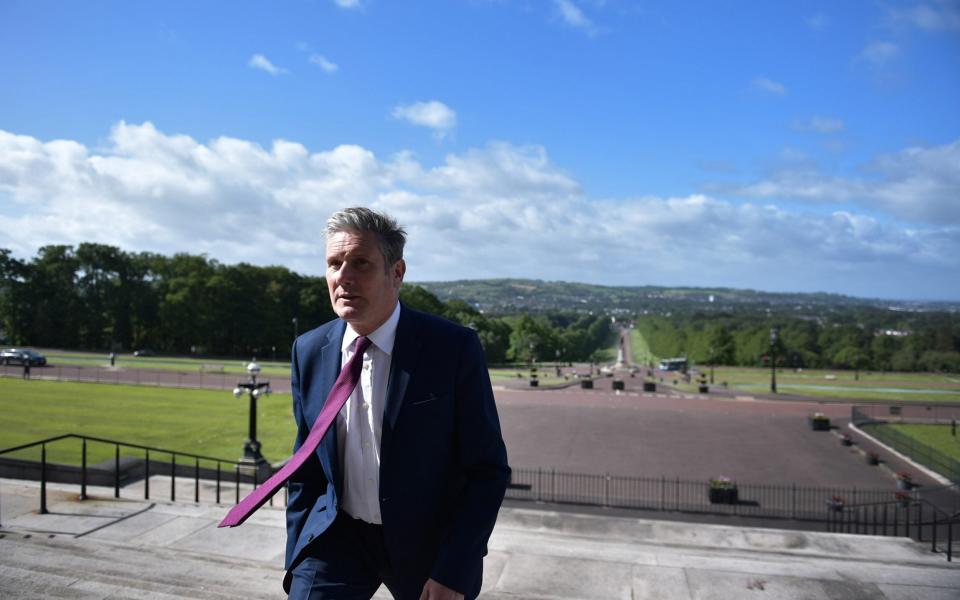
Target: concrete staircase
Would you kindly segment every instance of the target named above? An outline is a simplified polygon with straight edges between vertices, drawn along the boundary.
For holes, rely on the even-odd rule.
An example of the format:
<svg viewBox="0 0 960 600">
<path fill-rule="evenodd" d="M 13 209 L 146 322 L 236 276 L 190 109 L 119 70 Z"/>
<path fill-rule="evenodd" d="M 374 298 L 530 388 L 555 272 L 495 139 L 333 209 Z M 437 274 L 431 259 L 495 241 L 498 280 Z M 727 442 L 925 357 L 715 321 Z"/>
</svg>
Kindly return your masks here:
<svg viewBox="0 0 960 600">
<path fill-rule="evenodd" d="M 859 600 L 960 599 L 960 566 L 906 538 L 890 538 L 698 524 L 540 510 L 532 505 L 502 509 L 485 564 L 483 600 L 604 599 L 642 600 L 771 599 Z M 227 506 L 205 503 L 112 499 L 112 488 L 89 490 L 96 499 L 78 502 L 76 485 L 49 489 L 49 515 L 37 514 L 37 485 L 0 479 L 0 598 L 284 598 L 281 588 L 284 521 L 282 509 L 263 508 L 240 528 L 225 530 L 215 528 Z M 376 598 L 391 597 L 382 588 Z"/>
</svg>

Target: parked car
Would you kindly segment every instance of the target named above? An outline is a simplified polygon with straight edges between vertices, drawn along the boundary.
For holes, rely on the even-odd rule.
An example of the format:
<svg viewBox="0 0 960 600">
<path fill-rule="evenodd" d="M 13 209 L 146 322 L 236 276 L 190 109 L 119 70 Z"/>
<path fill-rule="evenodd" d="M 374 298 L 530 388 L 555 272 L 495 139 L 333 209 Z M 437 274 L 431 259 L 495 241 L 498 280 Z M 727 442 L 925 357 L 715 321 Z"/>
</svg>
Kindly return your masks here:
<svg viewBox="0 0 960 600">
<path fill-rule="evenodd" d="M 155 355 L 154 351 L 147 349 L 140 349 L 133 352 L 133 356 L 138 357 L 149 357 Z"/>
<path fill-rule="evenodd" d="M 0 349 L 0 362 L 6 365 L 22 365 L 27 363 L 31 366 L 44 366 L 48 363 L 45 356 L 31 349 L 15 348 Z"/>
</svg>

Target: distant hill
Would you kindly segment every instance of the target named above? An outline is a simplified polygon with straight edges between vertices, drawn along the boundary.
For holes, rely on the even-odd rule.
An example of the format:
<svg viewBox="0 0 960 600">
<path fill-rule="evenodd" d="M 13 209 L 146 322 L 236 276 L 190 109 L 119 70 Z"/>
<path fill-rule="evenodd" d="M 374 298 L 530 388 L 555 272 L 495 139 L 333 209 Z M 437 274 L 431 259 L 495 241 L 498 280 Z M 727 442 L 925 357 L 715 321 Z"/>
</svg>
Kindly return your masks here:
<svg viewBox="0 0 960 600">
<path fill-rule="evenodd" d="M 831 310 L 861 307 L 913 312 L 939 311 L 960 312 L 960 303 L 905 301 L 860 298 L 830 293 L 778 293 L 728 288 L 665 287 L 657 286 L 611 286 L 527 279 L 483 279 L 417 283 L 444 301 L 459 300 L 466 302 L 487 313 L 535 312 L 560 310 L 612 314 L 635 314 L 694 311 L 738 312 L 764 309 L 774 312 L 808 313 L 822 314 Z"/>
</svg>

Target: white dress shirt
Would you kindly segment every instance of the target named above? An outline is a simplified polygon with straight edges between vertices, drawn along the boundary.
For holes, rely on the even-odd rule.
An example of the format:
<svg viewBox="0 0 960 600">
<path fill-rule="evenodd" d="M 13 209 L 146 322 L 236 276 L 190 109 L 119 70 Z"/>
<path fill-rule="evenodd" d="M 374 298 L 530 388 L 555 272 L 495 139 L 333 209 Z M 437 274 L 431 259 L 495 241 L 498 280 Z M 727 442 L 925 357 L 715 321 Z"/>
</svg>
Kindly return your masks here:
<svg viewBox="0 0 960 600">
<path fill-rule="evenodd" d="M 340 466 L 345 479 L 341 508 L 353 517 L 375 524 L 382 524 L 379 502 L 379 477 L 381 432 L 392 353 L 400 311 L 399 302 L 392 314 L 383 325 L 367 336 L 372 343 L 364 354 L 359 383 L 337 416 L 337 434 Z M 354 343 L 359 335 L 347 324 L 341 348 L 341 365 L 345 365 L 354 352 Z"/>
</svg>

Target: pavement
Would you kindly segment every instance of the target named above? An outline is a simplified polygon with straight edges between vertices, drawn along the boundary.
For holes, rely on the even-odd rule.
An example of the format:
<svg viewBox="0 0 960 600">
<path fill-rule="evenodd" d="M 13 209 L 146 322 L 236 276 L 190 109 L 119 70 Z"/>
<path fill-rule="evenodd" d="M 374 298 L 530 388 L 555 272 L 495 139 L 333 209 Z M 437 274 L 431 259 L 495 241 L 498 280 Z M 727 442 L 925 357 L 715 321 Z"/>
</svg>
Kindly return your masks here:
<svg viewBox="0 0 960 600">
<path fill-rule="evenodd" d="M 616 514 L 561 512 L 537 504 L 514 505 L 503 509 L 489 544 L 481 598 L 485 600 L 600 599 L 646 600 L 767 599 L 861 600 L 960 599 L 960 565 L 909 539 L 650 520 Z M 79 502 L 77 486 L 48 485 L 48 514 L 38 514 L 38 483 L 6 479 L 0 481 L 0 598 L 129 598 L 161 600 L 183 598 L 284 598 L 281 588 L 285 515 L 280 508 L 264 507 L 239 528 L 222 530 L 215 526 L 228 507 L 204 500 L 198 503 L 142 499 L 142 483 L 123 488 L 120 501 L 112 499 L 112 488 L 90 488 L 91 499 Z M 177 489 L 179 498 L 192 498 L 192 481 Z M 150 489 L 160 491 L 170 480 L 157 476 Z M 382 587 L 375 598 L 390 598 Z"/>
</svg>

